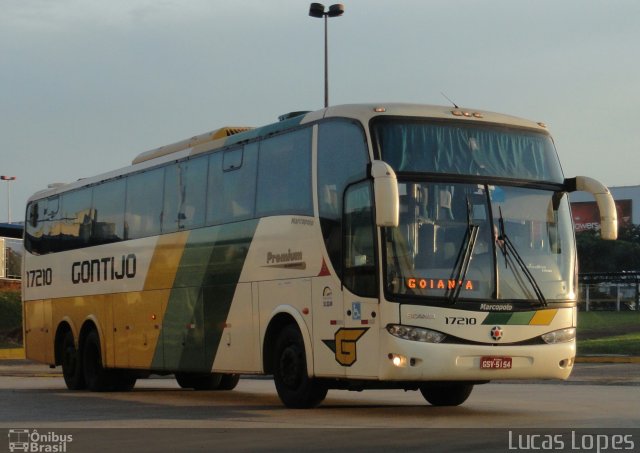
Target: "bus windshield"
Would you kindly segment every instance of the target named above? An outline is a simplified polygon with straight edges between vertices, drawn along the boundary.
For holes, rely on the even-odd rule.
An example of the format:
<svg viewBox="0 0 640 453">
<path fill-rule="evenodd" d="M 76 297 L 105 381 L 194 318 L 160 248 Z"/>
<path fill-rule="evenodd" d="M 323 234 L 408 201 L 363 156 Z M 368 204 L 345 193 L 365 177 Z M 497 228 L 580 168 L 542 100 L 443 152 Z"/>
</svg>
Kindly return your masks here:
<svg viewBox="0 0 640 453">
<path fill-rule="evenodd" d="M 382 159 L 390 165 L 397 173 L 409 172 L 488 176 L 559 183 L 563 183 L 563 176 L 552 140 L 548 134 L 529 130 L 486 125 L 466 124 L 451 122 L 388 118 L 375 119 L 372 124 L 372 132 L 377 150 Z"/>
<path fill-rule="evenodd" d="M 561 192 L 501 185 L 413 181 L 401 180 L 399 184 L 400 204 L 400 226 L 385 229 L 386 275 L 386 290 L 393 295 L 432 298 L 447 302 L 462 300 L 490 301 L 496 300 L 527 301 L 544 304 L 548 301 L 575 301 L 573 275 L 575 250 L 572 238 L 572 227 L 567 196 Z"/>
</svg>

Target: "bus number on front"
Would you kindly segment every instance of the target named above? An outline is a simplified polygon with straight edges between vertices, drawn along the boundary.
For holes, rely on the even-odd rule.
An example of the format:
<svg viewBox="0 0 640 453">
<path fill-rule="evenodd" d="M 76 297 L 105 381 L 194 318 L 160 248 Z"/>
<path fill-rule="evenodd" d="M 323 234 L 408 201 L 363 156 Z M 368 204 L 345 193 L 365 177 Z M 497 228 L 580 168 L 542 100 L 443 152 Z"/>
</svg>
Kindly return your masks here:
<svg viewBox="0 0 640 453">
<path fill-rule="evenodd" d="M 448 325 L 476 325 L 477 321 L 477 319 L 472 317 L 445 317 L 445 323 Z"/>
</svg>

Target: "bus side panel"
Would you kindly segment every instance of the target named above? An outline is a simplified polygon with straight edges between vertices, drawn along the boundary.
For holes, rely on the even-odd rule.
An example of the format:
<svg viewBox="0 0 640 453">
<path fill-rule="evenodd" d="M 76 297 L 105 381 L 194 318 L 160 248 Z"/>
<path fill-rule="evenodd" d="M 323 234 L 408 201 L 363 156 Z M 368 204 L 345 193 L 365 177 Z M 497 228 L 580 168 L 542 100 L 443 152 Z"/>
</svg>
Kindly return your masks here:
<svg viewBox="0 0 640 453">
<path fill-rule="evenodd" d="M 150 369 L 152 360 L 157 348 L 162 348 L 162 342 L 159 341 L 161 332 L 160 321 L 169 291 L 147 291 L 117 294 L 113 296 L 112 308 L 113 312 L 113 330 L 114 366 L 122 368 Z"/>
<path fill-rule="evenodd" d="M 53 364 L 54 359 L 53 348 L 51 309 L 51 300 L 38 300 L 24 301 L 25 325 L 25 337 L 24 341 L 26 357 L 29 359 L 45 363 Z"/>
<path fill-rule="evenodd" d="M 162 321 L 162 347 L 157 347 L 152 362 L 152 369 L 210 372 L 219 347 L 242 269 L 259 220 L 250 220 L 229 224 L 199 229 L 191 231 L 184 247 Z"/>
<path fill-rule="evenodd" d="M 303 313 L 305 308 L 308 309 L 311 307 L 311 278 L 301 278 L 297 279 L 281 280 L 259 282 L 258 286 L 259 290 L 259 305 L 261 337 L 261 343 L 264 341 L 265 331 L 278 307 L 283 306 L 293 307 L 296 312 Z M 312 320 L 309 314 L 303 316 L 304 324 L 299 326 L 300 329 L 305 329 L 309 337 L 313 338 Z M 302 332 L 304 337 L 306 332 Z M 311 345 L 311 350 L 313 350 L 313 345 Z"/>
<path fill-rule="evenodd" d="M 242 283 L 237 286 L 229 314 L 226 321 L 223 325 L 222 338 L 218 346 L 213 369 L 217 372 L 260 372 L 260 362 L 259 349 L 257 341 L 258 320 L 256 312 L 253 308 L 252 293 L 252 283 Z"/>
<path fill-rule="evenodd" d="M 203 342 L 204 332 L 202 301 L 202 291 L 198 288 L 179 288 L 172 290 L 163 320 L 162 335 L 162 350 L 158 349 L 153 361 L 153 367 L 159 369 L 191 371 L 206 371 Z"/>
</svg>

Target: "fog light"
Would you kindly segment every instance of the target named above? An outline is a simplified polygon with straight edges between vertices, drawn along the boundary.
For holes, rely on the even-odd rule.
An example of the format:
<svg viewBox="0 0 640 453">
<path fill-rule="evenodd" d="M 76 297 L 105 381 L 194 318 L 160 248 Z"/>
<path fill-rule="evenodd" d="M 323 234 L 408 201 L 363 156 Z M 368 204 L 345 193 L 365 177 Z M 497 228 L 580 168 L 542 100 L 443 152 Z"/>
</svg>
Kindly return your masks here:
<svg viewBox="0 0 640 453">
<path fill-rule="evenodd" d="M 559 367 L 563 369 L 571 368 L 573 366 L 574 362 L 574 358 L 570 358 L 568 359 L 564 359 L 559 362 Z"/>
<path fill-rule="evenodd" d="M 395 354 L 389 353 L 388 356 L 394 366 L 399 367 L 406 367 L 407 365 L 407 358 L 404 356 L 399 354 Z"/>
</svg>

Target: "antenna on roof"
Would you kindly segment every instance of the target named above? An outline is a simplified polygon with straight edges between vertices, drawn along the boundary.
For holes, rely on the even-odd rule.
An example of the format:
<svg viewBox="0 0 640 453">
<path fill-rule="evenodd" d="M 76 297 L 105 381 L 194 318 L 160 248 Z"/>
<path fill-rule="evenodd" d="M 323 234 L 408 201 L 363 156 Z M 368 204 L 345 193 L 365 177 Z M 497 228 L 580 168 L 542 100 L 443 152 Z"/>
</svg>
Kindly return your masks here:
<svg viewBox="0 0 640 453">
<path fill-rule="evenodd" d="M 454 108 L 458 109 L 459 107 L 456 103 L 449 98 L 444 92 L 441 92 L 441 95 L 446 99 L 452 104 L 453 104 Z"/>
</svg>

